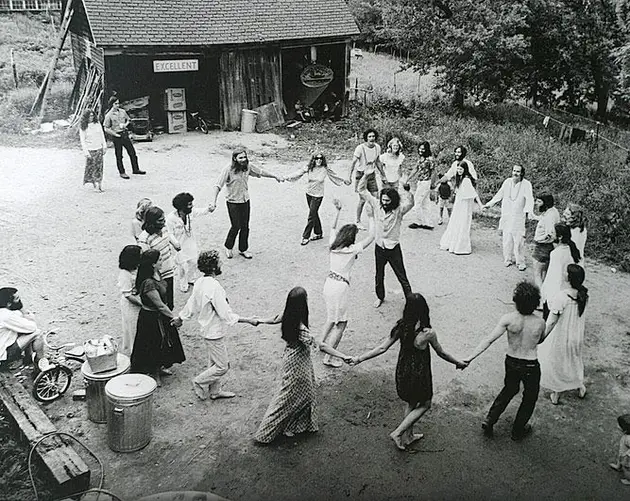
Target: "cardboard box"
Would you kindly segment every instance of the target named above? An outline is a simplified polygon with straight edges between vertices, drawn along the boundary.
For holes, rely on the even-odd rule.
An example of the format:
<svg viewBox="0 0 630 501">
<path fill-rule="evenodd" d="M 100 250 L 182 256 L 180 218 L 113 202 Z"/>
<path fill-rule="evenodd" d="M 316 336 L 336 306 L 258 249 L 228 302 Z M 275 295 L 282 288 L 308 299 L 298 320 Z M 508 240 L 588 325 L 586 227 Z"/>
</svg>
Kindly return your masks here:
<svg viewBox="0 0 630 501">
<path fill-rule="evenodd" d="M 165 90 L 163 97 L 163 106 L 166 111 L 182 111 L 186 110 L 186 105 L 185 88 L 169 88 Z"/>
<path fill-rule="evenodd" d="M 185 111 L 168 111 L 167 114 L 168 129 L 168 133 L 182 133 L 187 131 L 187 117 Z"/>
</svg>

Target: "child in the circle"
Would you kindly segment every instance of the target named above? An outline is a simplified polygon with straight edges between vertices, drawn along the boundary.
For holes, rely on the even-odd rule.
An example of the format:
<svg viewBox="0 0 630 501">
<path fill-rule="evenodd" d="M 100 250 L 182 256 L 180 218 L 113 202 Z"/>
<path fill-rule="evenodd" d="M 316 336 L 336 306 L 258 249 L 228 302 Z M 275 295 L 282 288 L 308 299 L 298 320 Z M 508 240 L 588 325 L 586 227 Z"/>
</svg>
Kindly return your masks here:
<svg viewBox="0 0 630 501">
<path fill-rule="evenodd" d="M 621 471 L 624 477 L 620 480 L 623 485 L 630 485 L 630 414 L 626 414 L 618 417 L 618 424 L 624 433 L 620 440 L 618 457 L 616 463 L 610 463 L 610 467 L 617 471 Z"/>
<path fill-rule="evenodd" d="M 444 210 L 448 219 L 450 216 L 449 209 L 452 209 L 453 205 L 452 200 L 451 202 L 452 190 L 450 184 L 447 182 L 441 182 L 438 187 L 438 198 L 437 202 L 439 210 L 439 219 L 438 224 L 442 225 L 444 220 L 443 216 Z"/>
</svg>

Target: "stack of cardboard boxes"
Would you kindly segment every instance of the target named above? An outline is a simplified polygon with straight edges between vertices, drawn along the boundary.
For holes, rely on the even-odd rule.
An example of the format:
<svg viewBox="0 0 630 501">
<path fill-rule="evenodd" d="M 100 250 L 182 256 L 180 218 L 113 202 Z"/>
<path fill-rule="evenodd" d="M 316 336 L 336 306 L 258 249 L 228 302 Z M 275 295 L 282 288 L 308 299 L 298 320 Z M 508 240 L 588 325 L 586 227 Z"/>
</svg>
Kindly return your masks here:
<svg viewBox="0 0 630 501">
<path fill-rule="evenodd" d="M 165 90 L 163 100 L 163 106 L 167 113 L 167 127 L 168 133 L 181 133 L 187 131 L 186 101 L 184 88 L 169 88 Z"/>
</svg>

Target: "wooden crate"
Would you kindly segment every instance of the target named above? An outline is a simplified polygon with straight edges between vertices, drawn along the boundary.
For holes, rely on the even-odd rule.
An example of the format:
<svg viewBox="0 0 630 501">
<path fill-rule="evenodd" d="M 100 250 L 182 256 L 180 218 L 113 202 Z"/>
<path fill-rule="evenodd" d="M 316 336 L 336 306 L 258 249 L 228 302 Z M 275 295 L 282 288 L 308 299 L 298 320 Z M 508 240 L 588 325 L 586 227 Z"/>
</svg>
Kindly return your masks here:
<svg viewBox="0 0 630 501">
<path fill-rule="evenodd" d="M 181 133 L 187 131 L 187 117 L 185 111 L 174 111 L 176 112 L 167 111 L 168 133 Z"/>
</svg>

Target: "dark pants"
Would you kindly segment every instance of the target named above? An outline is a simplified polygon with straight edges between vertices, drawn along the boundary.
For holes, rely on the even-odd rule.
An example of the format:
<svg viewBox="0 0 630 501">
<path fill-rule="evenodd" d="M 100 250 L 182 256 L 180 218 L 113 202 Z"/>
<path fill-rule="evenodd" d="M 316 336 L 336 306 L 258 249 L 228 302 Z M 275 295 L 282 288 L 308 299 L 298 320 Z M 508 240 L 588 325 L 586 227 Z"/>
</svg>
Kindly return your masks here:
<svg viewBox="0 0 630 501">
<path fill-rule="evenodd" d="M 228 213 L 230 218 L 231 226 L 225 241 L 225 247 L 231 250 L 234 246 L 237 234 L 239 237 L 239 251 L 244 253 L 248 248 L 249 225 L 250 215 L 250 201 L 242 203 L 227 202 Z"/>
<path fill-rule="evenodd" d="M 375 286 L 377 297 L 382 300 L 385 298 L 384 277 L 386 264 L 389 263 L 402 287 L 405 297 L 407 297 L 412 291 L 405 270 L 400 244 L 398 244 L 392 249 L 387 249 L 375 244 L 375 261 L 376 265 Z"/>
<path fill-rule="evenodd" d="M 167 286 L 166 295 L 166 304 L 169 308 L 169 309 L 173 310 L 174 304 L 174 279 L 175 278 L 171 277 L 163 280 L 165 281 Z"/>
<path fill-rule="evenodd" d="M 323 197 L 316 197 L 306 194 L 307 203 L 309 208 L 309 212 L 306 226 L 304 230 L 302 238 L 307 239 L 311 236 L 311 231 L 314 230 L 315 235 L 322 235 L 323 233 L 321 221 L 318 212 L 322 202 Z"/>
<path fill-rule="evenodd" d="M 540 371 L 540 366 L 537 360 L 525 360 L 512 357 L 508 355 L 505 360 L 505 372 L 504 387 L 494 401 L 488 413 L 486 420 L 490 425 L 494 425 L 512 399 L 520 390 L 520 384 L 522 381 L 524 389 L 522 401 L 513 424 L 512 431 L 512 435 L 518 435 L 522 433 L 534 410 L 539 392 L 541 372 Z"/>
<path fill-rule="evenodd" d="M 128 133 L 123 132 L 120 137 L 111 137 L 114 145 L 117 167 L 120 174 L 124 173 L 125 171 L 123 163 L 123 146 L 131 159 L 132 169 L 134 173 L 139 171 L 137 155 L 134 147 L 129 137 Z"/>
</svg>

